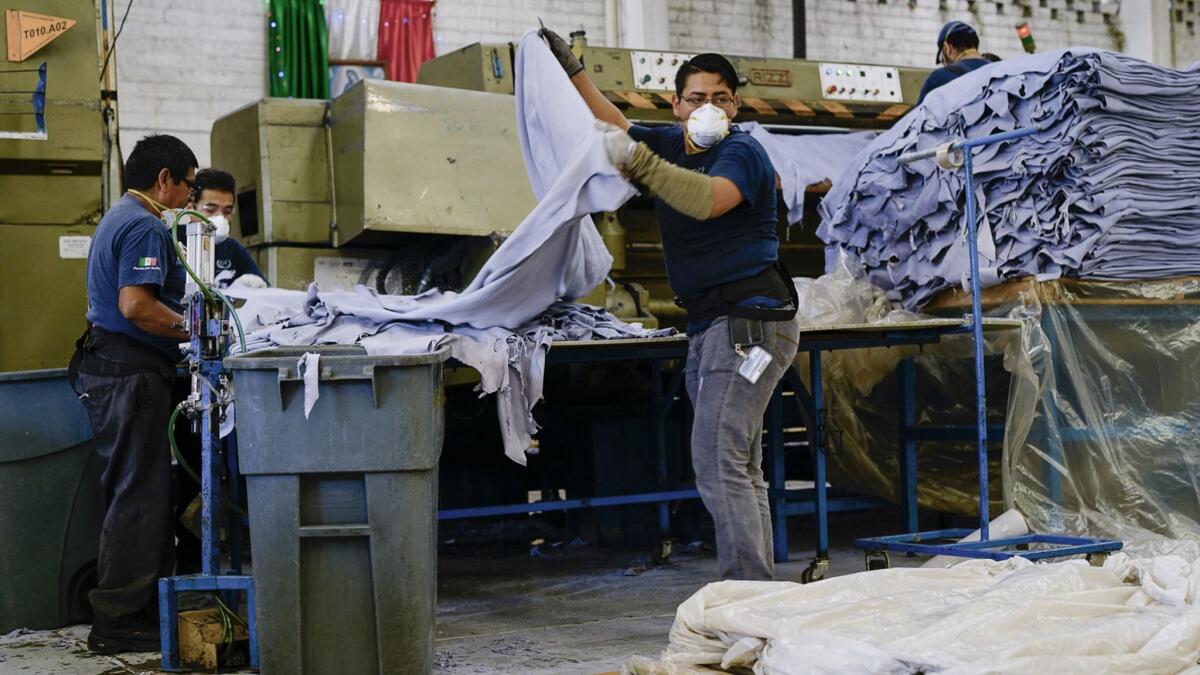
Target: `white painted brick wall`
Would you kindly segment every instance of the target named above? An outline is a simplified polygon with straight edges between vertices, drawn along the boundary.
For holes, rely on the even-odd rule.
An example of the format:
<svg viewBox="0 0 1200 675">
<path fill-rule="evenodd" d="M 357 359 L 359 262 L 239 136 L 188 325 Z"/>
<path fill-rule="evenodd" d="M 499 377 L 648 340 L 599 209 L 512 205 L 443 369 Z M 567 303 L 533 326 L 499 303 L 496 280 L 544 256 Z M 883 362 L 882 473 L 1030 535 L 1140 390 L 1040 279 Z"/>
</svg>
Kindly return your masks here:
<svg viewBox="0 0 1200 675">
<path fill-rule="evenodd" d="M 589 42 L 594 45 L 604 45 L 604 2 L 600 0 L 512 0 L 506 3 L 495 0 L 442 0 L 435 8 L 434 34 L 436 50 L 441 54 L 475 42 L 499 42 L 516 41 L 529 28 L 536 27 L 538 18 L 565 37 L 572 31 L 582 29 L 587 31 Z M 791 0 L 668 0 L 671 48 L 682 51 L 712 50 L 734 54 L 790 57 L 792 53 Z"/>
<path fill-rule="evenodd" d="M 671 49 L 687 52 L 707 51 L 748 56 L 791 57 L 793 50 L 792 0 L 668 0 Z"/>
<path fill-rule="evenodd" d="M 1029 21 L 1039 52 L 1072 46 L 1088 46 L 1114 49 L 1116 44 L 1103 17 L 1115 11 L 1119 4 L 1113 0 L 1094 2 L 1090 0 L 1000 0 L 972 2 L 964 0 L 807 0 L 807 58 L 820 60 L 853 59 L 889 64 L 934 67 L 937 31 L 948 20 L 961 20 L 972 24 L 980 34 L 981 50 L 993 52 L 1005 58 L 1023 54 L 1014 26 L 1021 20 Z M 1030 6 L 1032 17 L 1023 17 L 1022 5 Z"/>
<path fill-rule="evenodd" d="M 1031 24 L 1040 51 L 1073 46 L 1116 47 L 1116 40 L 1104 17 L 1112 15 L 1119 29 L 1118 0 L 807 0 L 807 52 L 810 59 L 854 59 L 899 65 L 932 66 L 937 30 L 951 18 L 969 22 L 980 32 L 982 48 L 1008 58 L 1023 53 L 1013 26 L 1023 19 Z M 671 48 L 683 51 L 710 50 L 733 54 L 790 57 L 792 53 L 792 0 L 668 0 Z M 604 3 L 600 0 L 514 0 L 510 4 L 491 0 L 441 0 L 435 11 L 435 40 L 439 54 L 478 41 L 512 41 L 540 17 L 563 34 L 583 27 L 593 45 L 604 43 Z M 1183 65 L 1200 59 L 1200 41 L 1186 29 L 1186 21 L 1192 21 L 1194 33 L 1200 23 L 1194 7 L 1198 2 L 1176 1 L 1184 16 L 1175 33 L 1177 60 Z M 1023 17 L 1024 6 L 1028 6 L 1032 15 Z"/>
<path fill-rule="evenodd" d="M 191 147 L 203 168 L 210 162 L 209 137 L 214 120 L 266 95 L 266 2 L 255 0 L 135 0 L 117 47 L 117 65 L 121 146 L 126 158 L 138 140 L 149 133 L 168 133 L 179 137 Z M 126 3 L 118 2 L 118 24 Z"/>
<path fill-rule="evenodd" d="M 565 38 L 573 31 L 581 29 L 586 30 L 590 43 L 598 45 L 604 42 L 604 2 L 600 0 L 443 0 L 436 5 L 434 12 L 435 50 L 440 54 L 477 42 L 517 42 L 527 29 L 538 27 L 538 18 Z"/>
<path fill-rule="evenodd" d="M 1173 39 L 1176 65 L 1181 68 L 1200 62 L 1200 1 L 1175 0 L 1172 15 L 1172 35 Z"/>
</svg>

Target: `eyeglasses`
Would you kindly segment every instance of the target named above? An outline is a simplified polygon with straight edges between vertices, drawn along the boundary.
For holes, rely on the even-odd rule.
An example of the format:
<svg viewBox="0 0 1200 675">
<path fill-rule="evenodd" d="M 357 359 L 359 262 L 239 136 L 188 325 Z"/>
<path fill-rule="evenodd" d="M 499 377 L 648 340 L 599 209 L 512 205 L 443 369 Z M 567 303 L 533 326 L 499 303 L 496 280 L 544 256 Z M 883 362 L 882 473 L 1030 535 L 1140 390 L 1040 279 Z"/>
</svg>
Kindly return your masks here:
<svg viewBox="0 0 1200 675">
<path fill-rule="evenodd" d="M 700 95 L 691 96 L 683 99 L 689 106 L 698 108 L 710 102 L 715 106 L 725 108 L 733 105 L 735 99 L 731 96 L 726 94 L 718 94 L 711 97 Z"/>
<path fill-rule="evenodd" d="M 194 191 L 195 187 L 194 182 L 184 177 L 179 180 L 183 182 L 187 185 L 189 191 Z"/>
</svg>

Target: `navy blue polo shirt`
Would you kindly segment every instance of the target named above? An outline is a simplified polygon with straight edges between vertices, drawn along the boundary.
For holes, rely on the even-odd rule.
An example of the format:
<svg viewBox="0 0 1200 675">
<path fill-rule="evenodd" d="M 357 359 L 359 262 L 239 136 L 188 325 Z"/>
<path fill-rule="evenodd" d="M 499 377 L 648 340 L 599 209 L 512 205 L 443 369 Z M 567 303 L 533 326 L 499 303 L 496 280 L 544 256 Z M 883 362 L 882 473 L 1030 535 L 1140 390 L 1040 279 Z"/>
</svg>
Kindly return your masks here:
<svg viewBox="0 0 1200 675">
<path fill-rule="evenodd" d="M 122 333 L 161 350 L 174 360 L 179 359 L 178 339 L 153 335 L 137 327 L 123 316 L 119 309 L 119 290 L 126 286 L 147 286 L 159 300 L 174 311 L 183 313 L 182 299 L 185 291 L 185 271 L 177 256 L 170 233 L 166 226 L 131 195 L 125 194 L 101 219 L 89 251 L 87 269 L 88 321 L 106 331 Z"/>
<path fill-rule="evenodd" d="M 948 66 L 944 66 L 930 73 L 925 81 L 919 94 L 918 105 L 922 102 L 927 95 L 934 90 L 973 70 L 989 65 L 992 61 L 982 58 L 969 58 Z"/>
<path fill-rule="evenodd" d="M 660 199 L 655 199 L 656 214 L 662 236 L 668 280 L 675 293 L 684 297 L 697 296 L 712 288 L 755 276 L 774 264 L 778 258 L 777 211 L 774 168 L 762 146 L 748 134 L 734 128 L 729 135 L 714 147 L 700 153 L 689 155 L 685 151 L 684 130 L 681 126 L 647 127 L 632 125 L 628 132 L 634 140 L 645 143 L 653 152 L 671 163 L 712 176 L 724 177 L 736 184 L 744 200 L 722 216 L 706 220 L 698 220 L 677 211 Z"/>
</svg>

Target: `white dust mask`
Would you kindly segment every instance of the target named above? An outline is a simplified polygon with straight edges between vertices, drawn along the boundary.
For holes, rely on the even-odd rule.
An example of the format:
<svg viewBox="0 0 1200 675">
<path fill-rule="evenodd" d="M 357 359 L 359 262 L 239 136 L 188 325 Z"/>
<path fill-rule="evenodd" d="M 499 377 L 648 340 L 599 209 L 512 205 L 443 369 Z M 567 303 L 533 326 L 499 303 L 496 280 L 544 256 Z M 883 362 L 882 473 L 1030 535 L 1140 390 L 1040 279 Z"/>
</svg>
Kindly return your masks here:
<svg viewBox="0 0 1200 675">
<path fill-rule="evenodd" d="M 215 233 L 215 243 L 221 243 L 229 236 L 230 228 L 229 220 L 223 215 L 217 215 L 209 218 L 210 223 L 216 228 Z"/>
<path fill-rule="evenodd" d="M 709 102 L 692 112 L 687 122 L 687 133 L 693 144 L 701 148 L 712 148 L 729 134 L 730 120 L 725 111 Z"/>
</svg>

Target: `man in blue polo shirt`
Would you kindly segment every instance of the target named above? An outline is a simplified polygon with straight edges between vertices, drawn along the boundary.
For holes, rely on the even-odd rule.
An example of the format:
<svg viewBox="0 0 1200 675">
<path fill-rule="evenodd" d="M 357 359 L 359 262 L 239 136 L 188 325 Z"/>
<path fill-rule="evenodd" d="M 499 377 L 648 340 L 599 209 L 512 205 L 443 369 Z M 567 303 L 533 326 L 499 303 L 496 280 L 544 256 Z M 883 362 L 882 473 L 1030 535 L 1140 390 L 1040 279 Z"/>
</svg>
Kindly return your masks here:
<svg viewBox="0 0 1200 675">
<path fill-rule="evenodd" d="M 157 623 L 157 579 L 174 573 L 174 546 L 170 488 L 170 455 L 167 433 L 175 366 L 182 356 L 178 345 L 186 340 L 182 303 L 186 276 L 167 225 L 160 219 L 164 210 L 186 206 L 198 161 L 190 149 L 176 137 L 159 135 L 144 138 L 134 147 L 124 168 L 128 192 L 102 217 L 90 249 L 87 268 L 88 328 L 71 363 L 93 431 L 96 452 L 107 461 L 101 479 L 104 510 L 98 556 L 98 584 L 89 596 L 95 614 L 87 645 L 97 653 L 159 650 Z"/>
<path fill-rule="evenodd" d="M 605 141 L 610 160 L 637 184 L 654 194 L 669 283 L 688 313 L 689 350 L 686 371 L 687 389 L 696 412 L 692 436 L 692 456 L 698 490 L 715 523 L 719 572 L 723 578 L 772 579 L 774 571 L 770 506 L 762 469 L 762 417 L 775 386 L 796 355 L 799 329 L 794 285 L 778 259 L 776 174 L 763 147 L 749 135 L 729 126 L 740 105 L 737 73 L 729 61 L 718 54 L 701 54 L 684 63 L 676 73 L 672 110 L 681 125 L 646 127 L 633 124 L 593 85 L 564 39 L 545 29 L 543 36 L 595 117 L 608 125 Z"/>
<path fill-rule="evenodd" d="M 943 26 L 938 36 L 936 62 L 943 66 L 930 73 L 923 85 L 918 100 L 919 105 L 931 91 L 950 82 L 967 73 L 993 62 L 978 51 L 979 39 L 974 27 L 960 21 L 950 21 Z"/>
</svg>

